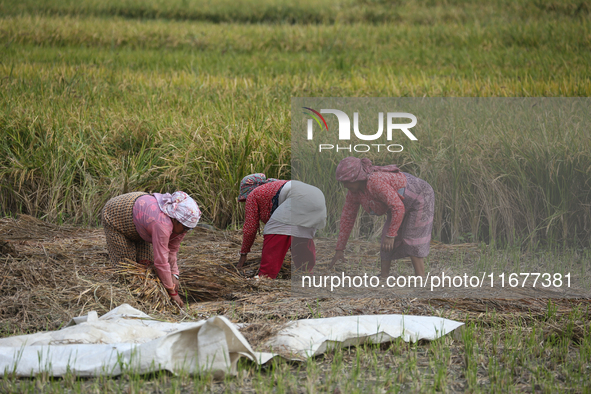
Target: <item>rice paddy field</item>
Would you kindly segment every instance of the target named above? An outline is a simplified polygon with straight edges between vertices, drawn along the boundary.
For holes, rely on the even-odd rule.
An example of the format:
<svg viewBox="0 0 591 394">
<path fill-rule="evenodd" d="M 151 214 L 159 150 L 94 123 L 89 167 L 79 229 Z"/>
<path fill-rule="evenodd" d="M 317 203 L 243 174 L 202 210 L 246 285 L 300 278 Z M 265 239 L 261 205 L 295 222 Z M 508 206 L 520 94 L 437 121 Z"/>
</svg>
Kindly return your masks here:
<svg viewBox="0 0 591 394">
<path fill-rule="evenodd" d="M 289 271 L 276 283 L 247 287 L 231 272 L 233 253 L 238 252 L 243 211 L 237 200 L 239 180 L 253 171 L 284 179 L 291 176 L 291 97 L 590 97 L 591 90 L 591 3 L 584 0 L 488 0 L 326 0 L 291 2 L 280 0 L 102 0 L 0 0 L 0 216 L 1 265 L 0 336 L 58 328 L 62 321 L 92 308 L 103 314 L 115 303 L 129 302 L 163 319 L 181 319 L 176 311 L 157 306 L 157 288 L 142 288 L 131 279 L 133 266 L 125 273 L 108 271 L 98 212 L 109 198 L 128 191 L 185 191 L 195 197 L 203 212 L 203 221 L 215 227 L 214 234 L 195 232 L 180 253 L 188 269 L 203 264 L 220 264 L 183 285 L 194 294 L 186 313 L 195 320 L 221 313 L 236 322 L 272 324 L 294 318 L 328 317 L 343 314 L 405 313 L 444 316 L 468 323 L 462 334 L 428 343 L 407 344 L 403 342 L 339 350 L 304 363 L 276 362 L 264 368 L 241 364 L 238 376 L 217 381 L 211 376 L 136 375 L 132 371 L 117 378 L 80 379 L 73 375 L 59 380 L 44 376 L 23 380 L 8 375 L 0 380 L 1 392 L 395 392 L 590 392 L 591 332 L 588 299 L 450 300 L 383 299 L 379 300 L 289 299 Z M 556 261 L 583 274 L 591 262 L 591 133 L 587 128 L 539 135 L 525 129 L 497 135 L 432 133 L 418 148 L 395 156 L 402 170 L 418 174 L 433 185 L 437 200 L 433 251 L 428 264 L 447 268 L 492 261 L 495 266 L 519 269 L 521 262 Z M 376 253 L 379 246 L 369 237 L 354 245 L 353 252 Z M 199 287 L 208 277 L 223 276 L 218 287 Z M 73 265 L 83 267 L 74 279 L 60 273 Z M 254 272 L 261 255 L 253 253 L 249 268 Z M 332 246 L 319 241 L 319 250 L 330 250 Z M 318 256 L 322 265 L 332 256 Z"/>
</svg>

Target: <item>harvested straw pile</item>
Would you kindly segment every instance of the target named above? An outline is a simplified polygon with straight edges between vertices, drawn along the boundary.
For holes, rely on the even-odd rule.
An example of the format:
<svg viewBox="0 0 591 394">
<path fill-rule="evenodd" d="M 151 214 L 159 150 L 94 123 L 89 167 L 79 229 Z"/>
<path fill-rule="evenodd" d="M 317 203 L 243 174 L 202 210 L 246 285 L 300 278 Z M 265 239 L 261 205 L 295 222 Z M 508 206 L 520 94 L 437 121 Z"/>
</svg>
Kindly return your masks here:
<svg viewBox="0 0 591 394">
<path fill-rule="evenodd" d="M 180 278 L 181 288 L 180 293 L 182 297 L 186 297 L 191 301 L 206 301 L 223 299 L 244 286 L 245 278 L 238 273 L 213 262 L 194 262 L 184 266 Z M 155 310 L 162 311 L 173 306 L 166 290 L 158 278 L 153 266 L 146 266 L 130 260 L 126 260 L 107 270 L 118 278 L 129 289 L 130 293 L 143 302 L 150 303 Z"/>
<path fill-rule="evenodd" d="M 131 294 L 125 286 L 121 286 L 108 272 L 107 254 L 102 230 L 58 226 L 47 223 L 26 215 L 21 215 L 18 219 L 10 218 L 0 219 L 0 237 L 5 245 L 0 254 L 0 335 L 52 329 L 56 329 L 73 317 L 85 314 L 92 309 L 102 314 L 123 303 L 128 303 L 132 306 L 149 310 Z"/>
<path fill-rule="evenodd" d="M 117 266 L 112 266 L 108 270 L 121 279 L 123 283 L 129 290 L 131 294 L 141 301 L 150 304 L 154 310 L 160 311 L 174 307 L 166 290 L 157 276 L 152 266 L 146 266 L 126 259 L 125 261 L 121 261 Z"/>
<path fill-rule="evenodd" d="M 176 320 L 179 308 L 172 304 L 165 290 L 152 269 L 130 261 L 114 267 L 108 260 L 103 230 L 53 225 L 23 214 L 18 219 L 10 218 L 0 219 L 0 237 L 2 248 L 0 252 L 0 335 L 8 335 L 12 333 L 54 329 L 75 316 L 86 314 L 90 310 L 95 310 L 101 314 L 123 303 L 127 303 L 159 318 Z M 285 294 L 289 289 L 289 281 L 258 280 L 248 279 L 235 269 L 237 252 L 241 241 L 240 232 L 225 232 L 197 229 L 188 235 L 182 245 L 179 255 L 179 266 L 181 273 L 181 293 L 190 303 L 214 300 L 233 300 L 268 292 Z M 260 261 L 259 249 L 254 248 L 246 265 L 246 273 L 253 277 Z M 289 263 L 282 270 L 283 275 L 289 275 Z"/>
<path fill-rule="evenodd" d="M 123 303 L 127 303 L 161 319 L 178 321 L 178 308 L 169 306 L 170 300 L 152 270 L 132 262 L 114 267 L 108 262 L 103 230 L 55 226 L 24 215 L 17 220 L 10 218 L 0 219 L 0 237 L 3 247 L 0 253 L 0 335 L 55 329 L 75 316 L 83 315 L 92 309 L 102 314 Z M 427 300 L 404 298 L 325 298 L 313 299 L 291 298 L 290 280 L 252 279 L 260 262 L 260 239 L 246 262 L 246 278 L 235 269 L 241 240 L 240 233 L 197 229 L 186 236 L 179 253 L 179 266 L 181 274 L 181 291 L 190 301 L 187 310 L 189 318 L 202 319 L 223 314 L 235 322 L 251 323 L 242 330 L 254 345 L 262 342 L 289 320 L 305 318 L 368 314 L 401 313 L 419 315 L 437 315 L 459 320 L 469 319 L 500 327 L 517 319 L 546 319 L 548 299 L 503 300 L 499 299 L 435 299 Z M 565 329 L 575 338 L 589 328 L 589 319 L 581 318 L 571 328 L 548 323 L 545 336 L 560 335 Z M 378 257 L 379 250 L 373 242 L 353 241 L 350 259 Z M 320 265 L 328 262 L 335 250 L 331 241 L 318 239 L 316 243 Z M 434 253 L 479 252 L 476 245 L 436 245 L 432 248 Z M 567 313 L 576 305 L 583 303 L 587 309 L 590 300 L 553 300 L 558 315 Z M 280 274 L 289 279 L 289 258 Z"/>
<path fill-rule="evenodd" d="M 184 265 L 180 280 L 182 290 L 190 295 L 193 300 L 198 301 L 208 301 L 227 297 L 244 284 L 245 280 L 237 271 L 214 262 L 205 260 L 207 261 L 194 261 Z"/>
<path fill-rule="evenodd" d="M 241 241 L 239 232 L 223 232 L 197 228 L 186 236 L 179 254 L 180 288 L 181 297 L 190 302 L 199 302 L 226 299 L 231 300 L 240 298 L 253 293 L 263 293 L 290 290 L 288 281 L 263 279 L 256 280 L 252 278 L 257 273 L 260 262 L 260 250 L 254 249 L 242 272 L 236 269 L 238 251 Z M 115 276 L 129 288 L 130 292 L 144 302 L 151 304 L 153 309 L 160 311 L 166 310 L 171 304 L 164 288 L 152 268 L 148 268 L 134 262 L 128 261 L 110 270 L 111 274 Z M 290 278 L 291 262 L 288 258 L 280 273 L 279 278 Z"/>
<path fill-rule="evenodd" d="M 287 281 L 273 280 L 266 278 L 255 279 L 253 278 L 246 278 L 232 265 L 223 265 L 212 261 L 204 260 L 184 264 L 180 279 L 181 290 L 187 293 L 193 301 L 207 301 L 221 299 L 237 299 L 241 297 L 245 294 L 275 292 L 279 290 L 289 290 L 289 284 Z M 259 263 L 255 263 L 257 268 Z"/>
</svg>

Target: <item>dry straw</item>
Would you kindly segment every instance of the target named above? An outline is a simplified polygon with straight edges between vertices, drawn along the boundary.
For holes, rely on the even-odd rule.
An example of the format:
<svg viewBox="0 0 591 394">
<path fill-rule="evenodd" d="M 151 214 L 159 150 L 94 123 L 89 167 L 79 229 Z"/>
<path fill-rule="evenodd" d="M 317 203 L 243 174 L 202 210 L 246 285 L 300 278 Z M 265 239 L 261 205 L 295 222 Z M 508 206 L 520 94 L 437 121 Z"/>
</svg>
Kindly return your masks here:
<svg viewBox="0 0 591 394">
<path fill-rule="evenodd" d="M 175 321 L 180 320 L 179 309 L 171 304 L 152 269 L 130 262 L 114 267 L 108 262 L 102 229 L 63 227 L 52 225 L 28 216 L 21 216 L 18 220 L 10 218 L 0 219 L 0 232 L 4 243 L 19 255 L 1 253 L 0 258 L 0 335 L 4 336 L 36 331 L 57 329 L 74 317 L 96 310 L 100 315 L 123 303 L 128 303 L 160 319 Z M 225 315 L 233 321 L 251 323 L 242 330 L 254 344 L 261 343 L 286 322 L 293 319 L 350 315 L 400 313 L 419 315 L 438 315 L 459 320 L 470 318 L 485 324 L 493 324 L 492 317 L 498 321 L 539 318 L 548 313 L 548 299 L 517 300 L 443 299 L 332 298 L 306 299 L 290 297 L 290 282 L 286 280 L 253 279 L 242 276 L 234 267 L 237 261 L 238 233 L 196 229 L 183 243 L 179 256 L 181 271 L 181 292 L 189 301 L 183 318 L 202 319 L 217 315 Z M 479 253 L 475 245 L 444 245 L 434 244 L 432 253 Z M 362 241 L 351 241 L 351 259 L 362 256 L 369 257 L 376 244 Z M 557 316 L 567 313 L 577 304 L 588 304 L 588 300 L 552 300 Z M 255 247 L 246 265 L 246 273 L 253 276 L 260 261 L 259 249 Z M 330 257 L 330 243 L 319 238 L 316 248 L 322 264 Z M 584 332 L 588 319 L 579 319 L 573 327 L 573 336 Z M 546 326 L 547 335 L 560 333 L 561 327 Z M 280 274 L 287 277 L 289 271 L 289 260 Z"/>
</svg>

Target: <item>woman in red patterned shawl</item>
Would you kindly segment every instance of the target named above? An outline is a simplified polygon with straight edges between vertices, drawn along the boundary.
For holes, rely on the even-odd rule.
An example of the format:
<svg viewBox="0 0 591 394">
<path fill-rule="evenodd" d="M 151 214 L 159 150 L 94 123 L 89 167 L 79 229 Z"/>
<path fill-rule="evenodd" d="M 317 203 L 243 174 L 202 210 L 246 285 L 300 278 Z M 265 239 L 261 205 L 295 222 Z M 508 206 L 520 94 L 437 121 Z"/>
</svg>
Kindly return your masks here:
<svg viewBox="0 0 591 394">
<path fill-rule="evenodd" d="M 434 193 L 432 187 L 426 182 L 407 173 L 402 173 L 396 165 L 374 166 L 369 159 L 363 158 L 347 157 L 340 162 L 336 171 L 336 177 L 348 191 L 342 212 L 338 240 L 335 254 L 330 265 L 331 269 L 338 260 L 344 260 L 344 250 L 357 216 L 360 204 L 369 213 L 375 215 L 387 215 L 387 220 L 382 231 L 380 255 L 381 259 L 381 277 L 388 277 L 392 260 L 410 257 L 416 274 L 424 276 L 424 259 L 429 252 L 434 211 Z"/>
<path fill-rule="evenodd" d="M 240 192 L 238 200 L 246 203 L 245 208 L 246 214 L 243 229 L 243 241 L 237 268 L 242 268 L 259 229 L 259 221 L 265 223 L 263 245 L 259 275 L 271 278 L 276 278 L 282 266 L 287 250 L 291 248 L 294 268 L 311 272 L 315 264 L 315 246 L 313 240 L 316 230 L 323 228 L 326 222 L 326 211 L 324 195 L 318 188 L 298 181 L 291 181 L 268 178 L 262 173 L 248 175 L 243 178 L 240 185 Z"/>
</svg>

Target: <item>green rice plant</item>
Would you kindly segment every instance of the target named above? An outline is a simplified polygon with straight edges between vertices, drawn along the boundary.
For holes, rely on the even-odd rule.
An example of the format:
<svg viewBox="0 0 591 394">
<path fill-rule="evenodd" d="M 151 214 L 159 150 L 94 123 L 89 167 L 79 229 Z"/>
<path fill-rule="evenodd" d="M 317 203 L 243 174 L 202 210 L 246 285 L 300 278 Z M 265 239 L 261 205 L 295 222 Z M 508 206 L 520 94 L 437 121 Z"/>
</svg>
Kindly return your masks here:
<svg viewBox="0 0 591 394">
<path fill-rule="evenodd" d="M 291 153 L 289 101 L 291 97 L 370 96 L 590 96 L 588 10 L 577 2 L 499 1 L 488 3 L 457 1 L 420 3 L 414 2 L 331 1 L 293 6 L 283 1 L 244 2 L 244 8 L 226 2 L 174 1 L 165 7 L 159 0 L 105 2 L 7 1 L 0 2 L 0 77 L 3 94 L 0 98 L 0 198 L 2 214 L 28 213 L 54 221 L 96 224 L 102 204 L 114 195 L 132 190 L 163 191 L 185 190 L 196 197 L 204 213 L 204 219 L 221 227 L 240 225 L 244 213 L 236 200 L 240 178 L 251 172 L 264 172 L 273 177 L 290 178 L 290 165 L 301 159 Z M 489 243 L 547 244 L 587 246 L 591 229 L 589 205 L 590 140 L 585 128 L 570 128 L 564 133 L 527 127 L 533 119 L 523 120 L 523 129 L 479 133 L 474 124 L 464 124 L 457 130 L 440 130 L 422 138 L 419 147 L 411 147 L 393 159 L 404 169 L 432 183 L 438 196 L 434 232 L 436 238 L 457 243 L 466 233 Z M 320 175 L 309 183 L 327 186 L 326 195 L 343 192 L 339 185 L 324 182 L 324 177 L 332 178 L 338 159 L 332 158 L 327 162 L 309 162 L 311 173 Z M 376 237 L 383 223 L 362 214 L 353 235 Z M 328 232 L 336 233 L 342 198 L 330 209 Z M 551 126 L 569 119 L 544 120 Z"/>
<path fill-rule="evenodd" d="M 584 391 L 586 386 L 591 345 L 588 323 L 588 308 L 579 305 L 569 312 L 549 313 L 551 319 L 541 316 L 522 314 L 495 320 L 489 313 L 474 314 L 469 318 L 464 332 L 460 334 L 459 341 L 448 335 L 429 343 L 421 342 L 409 345 L 399 338 L 388 345 L 367 344 L 347 349 L 337 348 L 328 354 L 299 363 L 275 360 L 267 366 L 260 368 L 245 360 L 239 363 L 238 376 L 215 380 L 210 373 L 192 377 L 187 370 L 174 375 L 162 372 L 140 376 L 130 364 L 120 377 L 103 377 L 80 379 L 71 374 L 67 379 L 53 378 L 45 374 L 32 379 L 0 378 L 0 386 L 4 392 L 82 392 L 90 390 L 102 392 L 212 392 L 216 393 L 245 391 L 268 392 L 332 392 L 336 391 L 358 393 L 373 392 L 446 392 L 450 391 L 519 392 L 530 390 L 545 392 L 570 391 Z"/>
<path fill-rule="evenodd" d="M 177 20 L 201 20 L 216 23 L 348 23 L 352 22 L 381 23 L 392 22 L 418 24 L 451 23 L 472 23 L 491 19 L 520 20 L 533 17 L 546 18 L 584 19 L 589 13 L 589 7 L 575 0 L 569 0 L 558 3 L 550 1 L 513 1 L 501 0 L 489 3 L 485 6 L 475 1 L 437 1 L 422 3 L 404 0 L 393 3 L 386 1 L 348 0 L 325 0 L 318 2 L 305 1 L 296 4 L 283 0 L 241 0 L 235 3 L 227 0 L 215 2 L 204 0 L 175 0 L 167 2 L 160 0 L 139 1 L 135 0 L 125 0 L 117 2 L 112 0 L 102 1 L 91 0 L 73 1 L 44 0 L 40 1 L 27 0 L 23 1 L 5 0 L 0 5 L 0 10 L 4 14 L 10 15 L 26 13 L 60 15 L 89 15 L 107 17 L 141 18 L 146 19 L 161 18 Z"/>
</svg>

